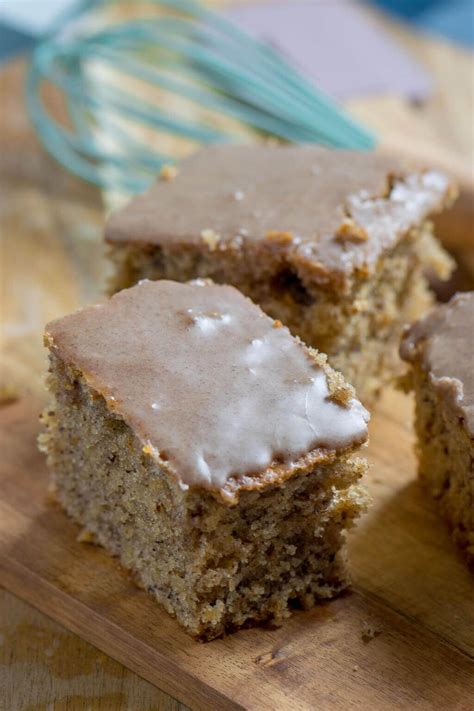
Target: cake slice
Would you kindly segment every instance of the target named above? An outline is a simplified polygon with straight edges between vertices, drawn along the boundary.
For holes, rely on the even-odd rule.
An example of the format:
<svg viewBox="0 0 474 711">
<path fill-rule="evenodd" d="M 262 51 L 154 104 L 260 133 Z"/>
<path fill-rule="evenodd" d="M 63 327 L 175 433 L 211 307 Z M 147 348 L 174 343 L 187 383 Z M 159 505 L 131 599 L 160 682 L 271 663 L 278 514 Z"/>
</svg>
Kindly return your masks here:
<svg viewBox="0 0 474 711">
<path fill-rule="evenodd" d="M 441 512 L 451 527 L 454 539 L 464 550 L 470 563 L 474 565 L 474 292 L 455 295 L 450 302 L 435 309 L 430 314 L 407 330 L 401 345 L 401 355 L 411 366 L 411 385 L 415 391 L 417 446 L 420 479 L 438 503 Z"/>
<path fill-rule="evenodd" d="M 309 350 L 234 288 L 200 281 L 188 284 L 146 281 L 105 301 L 48 324 L 45 337 L 50 357 L 48 387 L 54 399 L 44 415 L 46 430 L 40 440 L 50 468 L 55 495 L 67 512 L 84 528 L 84 536 L 98 542 L 136 574 L 137 579 L 193 636 L 207 640 L 245 625 L 284 618 L 295 604 L 305 607 L 338 594 L 347 584 L 343 560 L 344 534 L 364 507 L 367 500 L 359 482 L 367 464 L 353 454 L 366 441 L 368 415 L 344 380 L 327 365 L 325 357 Z"/>
<path fill-rule="evenodd" d="M 331 364 L 353 384 L 362 400 L 370 404 L 386 382 L 391 379 L 399 367 L 398 346 L 403 325 L 420 316 L 431 302 L 423 271 L 430 266 L 442 279 L 449 276 L 452 262 L 433 237 L 428 217 L 451 202 L 455 192 L 445 177 L 436 171 L 409 171 L 393 159 L 374 153 L 333 151 L 313 146 L 247 146 L 210 146 L 183 162 L 175 179 L 159 181 L 150 191 L 110 217 L 105 231 L 115 269 L 111 290 L 121 290 L 144 278 L 185 281 L 197 277 L 211 277 L 216 282 L 232 284 L 259 304 L 266 313 L 280 320 L 309 345 L 328 354 Z"/>
</svg>

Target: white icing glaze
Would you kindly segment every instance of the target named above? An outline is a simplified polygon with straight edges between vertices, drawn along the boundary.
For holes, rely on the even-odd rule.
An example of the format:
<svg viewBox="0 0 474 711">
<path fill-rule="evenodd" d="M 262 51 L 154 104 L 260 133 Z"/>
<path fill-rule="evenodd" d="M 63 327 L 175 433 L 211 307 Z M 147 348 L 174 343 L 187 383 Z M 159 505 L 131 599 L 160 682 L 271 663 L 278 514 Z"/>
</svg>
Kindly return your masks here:
<svg viewBox="0 0 474 711">
<path fill-rule="evenodd" d="M 114 412 L 120 413 L 144 443 L 149 454 L 165 460 L 183 486 L 195 485 L 223 488 L 229 477 L 261 473 L 276 461 L 292 463 L 315 448 L 338 450 L 366 440 L 368 412 L 354 399 L 347 408 L 330 400 L 325 373 L 312 359 L 305 348 L 294 339 L 286 328 L 278 327 L 257 307 L 233 288 L 206 283 L 186 284 L 162 281 L 146 282 L 115 295 L 102 310 L 87 309 L 53 323 L 50 332 L 61 357 L 74 363 L 109 402 L 115 397 Z"/>
</svg>

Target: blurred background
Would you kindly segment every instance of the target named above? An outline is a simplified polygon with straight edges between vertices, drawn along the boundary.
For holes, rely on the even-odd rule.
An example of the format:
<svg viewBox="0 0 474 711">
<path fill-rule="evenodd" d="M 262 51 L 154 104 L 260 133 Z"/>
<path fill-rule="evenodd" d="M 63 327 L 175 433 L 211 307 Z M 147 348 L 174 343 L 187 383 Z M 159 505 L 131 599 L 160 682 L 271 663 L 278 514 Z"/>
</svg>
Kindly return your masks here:
<svg viewBox="0 0 474 711">
<path fill-rule="evenodd" d="M 25 394 L 41 393 L 44 359 L 41 336 L 44 323 L 100 296 L 105 278 L 101 234 L 105 213 L 151 183 L 163 164 L 173 163 L 203 143 L 218 141 L 298 141 L 365 150 L 396 151 L 408 160 L 444 169 L 458 181 L 461 195 L 455 206 L 438 220 L 436 231 L 459 265 L 449 285 L 432 284 L 442 300 L 458 289 L 474 289 L 474 3 L 470 0 L 290 0 L 223 0 L 201 4 L 182 0 L 121 2 L 84 0 L 0 0 L 0 225 L 2 306 L 0 407 Z M 14 597 L 0 590 L 0 663 L 8 666 L 9 681 L 22 689 L 24 708 L 46 708 L 52 698 L 64 697 L 67 709 L 178 708 L 177 703 Z"/>
</svg>

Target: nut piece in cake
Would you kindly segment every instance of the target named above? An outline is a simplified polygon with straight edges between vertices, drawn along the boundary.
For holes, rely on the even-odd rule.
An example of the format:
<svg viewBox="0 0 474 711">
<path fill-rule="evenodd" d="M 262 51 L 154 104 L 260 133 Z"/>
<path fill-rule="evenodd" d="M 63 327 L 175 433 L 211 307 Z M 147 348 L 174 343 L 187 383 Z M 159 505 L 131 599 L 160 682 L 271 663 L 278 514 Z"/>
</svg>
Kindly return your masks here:
<svg viewBox="0 0 474 711">
<path fill-rule="evenodd" d="M 417 445 L 420 479 L 438 503 L 441 512 L 451 527 L 454 540 L 465 552 L 470 564 L 474 565 L 474 292 L 456 294 L 449 303 L 440 306 L 407 330 L 401 343 L 401 357 L 411 364 L 411 383 L 415 392 Z"/>
<path fill-rule="evenodd" d="M 362 400 L 370 403 L 400 366 L 398 347 L 402 326 L 419 317 L 431 303 L 423 272 L 428 266 L 443 279 L 449 276 L 452 262 L 432 235 L 428 216 L 452 202 L 453 188 L 440 172 L 404 169 L 396 160 L 373 153 L 333 151 L 313 146 L 212 146 L 181 162 L 179 175 L 170 183 L 158 182 L 151 190 L 111 216 L 105 230 L 115 268 L 112 291 L 128 287 L 144 278 L 184 281 L 198 277 L 209 277 L 218 282 L 234 285 L 311 346 L 329 355 L 331 364 L 353 384 Z"/>
<path fill-rule="evenodd" d="M 46 431 L 39 442 L 46 453 L 57 499 L 86 532 L 136 574 L 137 579 L 195 638 L 210 639 L 237 628 L 269 620 L 281 621 L 295 605 L 307 607 L 339 593 L 347 584 L 343 558 L 345 532 L 367 504 L 360 480 L 367 464 L 354 454 L 366 440 L 368 414 L 348 386 L 344 389 L 322 355 L 312 352 L 235 289 L 201 280 L 187 284 L 164 281 L 145 281 L 99 304 L 48 324 L 45 337 L 50 357 L 48 385 L 53 401 L 44 416 Z M 330 381 L 337 384 L 337 397 L 332 396 Z"/>
</svg>

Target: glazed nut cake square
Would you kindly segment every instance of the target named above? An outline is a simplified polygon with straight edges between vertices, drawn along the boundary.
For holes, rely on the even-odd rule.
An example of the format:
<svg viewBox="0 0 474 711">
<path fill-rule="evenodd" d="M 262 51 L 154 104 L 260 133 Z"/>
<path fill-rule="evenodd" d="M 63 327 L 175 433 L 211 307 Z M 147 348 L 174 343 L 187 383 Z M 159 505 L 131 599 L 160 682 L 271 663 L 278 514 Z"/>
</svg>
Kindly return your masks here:
<svg viewBox="0 0 474 711">
<path fill-rule="evenodd" d="M 83 527 L 83 536 L 103 546 L 136 576 L 137 581 L 195 637 L 208 640 L 246 625 L 285 618 L 295 606 L 307 608 L 340 592 L 347 584 L 344 562 L 344 535 L 367 504 L 361 480 L 367 464 L 355 454 L 366 441 L 368 415 L 351 388 L 326 362 L 326 357 L 307 348 L 236 289 L 201 280 L 190 283 L 144 281 L 99 303 L 48 324 L 45 337 L 50 359 L 48 386 L 53 400 L 43 415 L 45 429 L 39 444 L 47 456 L 55 496 L 70 516 Z"/>
<path fill-rule="evenodd" d="M 407 330 L 402 341 L 401 355 L 411 366 L 409 386 L 415 391 L 416 413 L 415 420 L 420 480 L 438 503 L 439 509 L 451 528 L 454 540 L 463 549 L 470 564 L 474 566 L 474 291 L 455 295 L 449 303 L 439 306 Z"/>
<path fill-rule="evenodd" d="M 399 369 L 398 346 L 403 325 L 421 316 L 432 302 L 424 274 L 428 267 L 441 278 L 448 278 L 453 263 L 434 238 L 429 217 L 451 203 L 456 193 L 446 177 L 437 171 L 406 168 L 400 161 L 375 153 L 329 150 L 313 146 L 246 146 L 210 146 L 182 162 L 171 180 L 168 173 L 147 192 L 111 216 L 106 226 L 106 239 L 115 268 L 111 291 L 129 287 L 143 278 L 185 281 L 198 277 L 211 277 L 215 282 L 233 284 L 272 317 L 280 320 L 308 345 L 328 354 L 331 364 L 353 384 L 363 402 L 370 403 Z"/>
</svg>

